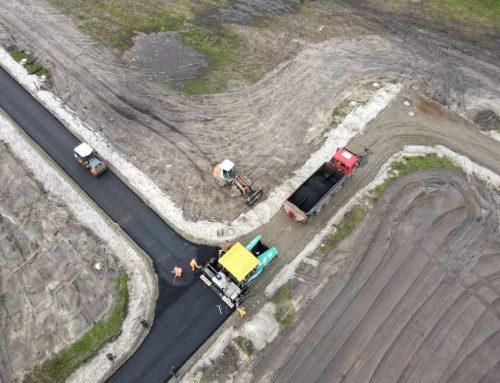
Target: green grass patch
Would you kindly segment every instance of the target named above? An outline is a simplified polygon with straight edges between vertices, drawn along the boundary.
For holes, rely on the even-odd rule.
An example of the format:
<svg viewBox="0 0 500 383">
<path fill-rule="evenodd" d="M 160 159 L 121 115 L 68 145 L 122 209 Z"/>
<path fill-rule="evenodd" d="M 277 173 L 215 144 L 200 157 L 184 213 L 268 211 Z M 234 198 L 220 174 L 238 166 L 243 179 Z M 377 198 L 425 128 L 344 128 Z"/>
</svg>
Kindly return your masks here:
<svg viewBox="0 0 500 383">
<path fill-rule="evenodd" d="M 209 62 L 208 68 L 199 76 L 186 82 L 179 88 L 188 94 L 202 94 L 217 93 L 225 91 L 230 80 L 241 80 L 252 83 L 257 81 L 261 77 L 262 73 L 253 65 L 247 63 L 246 50 L 246 43 L 244 37 L 227 26 L 220 26 L 213 30 L 209 30 L 198 26 L 191 26 L 189 30 L 181 32 L 182 42 L 205 54 L 208 58 Z"/>
<path fill-rule="evenodd" d="M 468 23 L 473 23 L 477 27 L 490 27 L 500 31 L 500 1 L 496 0 L 432 0 L 427 2 L 431 10 L 432 16 L 436 18 L 442 18 L 443 14 L 452 20 L 456 20 Z"/>
<path fill-rule="evenodd" d="M 350 210 L 350 211 L 346 213 L 341 224 L 337 229 L 330 239 L 323 244 L 321 248 L 323 252 L 327 252 L 334 248 L 337 243 L 339 242 L 352 232 L 352 230 L 356 228 L 369 211 L 369 207 L 363 204 L 364 205 L 357 205 Z"/>
<path fill-rule="evenodd" d="M 272 301 L 276 306 L 275 318 L 278 322 L 282 331 L 288 329 L 295 319 L 295 307 L 292 300 L 292 294 L 290 284 L 286 283 L 276 292 L 272 299 Z"/>
<path fill-rule="evenodd" d="M 26 59 L 25 67 L 30 75 L 36 75 L 40 76 L 44 75 L 48 75 L 48 71 L 36 62 L 35 58 L 21 51 L 13 51 L 9 53 L 13 59 L 18 62 L 21 62 L 21 60 Z"/>
<path fill-rule="evenodd" d="M 254 354 L 255 350 L 255 348 L 251 340 L 245 337 L 239 336 L 233 339 L 234 343 L 250 357 Z"/>
<path fill-rule="evenodd" d="M 456 165 L 451 161 L 444 157 L 439 157 L 435 154 L 429 154 L 431 155 L 419 156 L 405 156 L 402 161 L 395 162 L 389 170 L 388 176 L 386 180 L 375 188 L 374 189 L 371 194 L 371 198 L 372 202 L 376 202 L 380 197 L 381 194 L 400 176 L 414 172 L 418 170 L 427 169 L 438 168 L 459 169 L 460 167 Z"/>
<path fill-rule="evenodd" d="M 123 270 L 115 279 L 114 283 L 115 289 L 115 304 L 111 313 L 108 318 L 98 322 L 84 335 L 78 340 L 67 348 L 59 352 L 50 359 L 46 361 L 34 369 L 32 373 L 23 378 L 25 383 L 49 383 L 64 382 L 76 368 L 96 354 L 97 352 L 104 344 L 117 338 L 121 332 L 122 323 L 127 314 L 128 308 L 128 274 Z"/>
<path fill-rule="evenodd" d="M 277 305 L 281 304 L 281 303 L 289 301 L 292 299 L 292 295 L 290 285 L 288 282 L 282 286 L 274 295 L 272 299 L 272 302 Z"/>
</svg>

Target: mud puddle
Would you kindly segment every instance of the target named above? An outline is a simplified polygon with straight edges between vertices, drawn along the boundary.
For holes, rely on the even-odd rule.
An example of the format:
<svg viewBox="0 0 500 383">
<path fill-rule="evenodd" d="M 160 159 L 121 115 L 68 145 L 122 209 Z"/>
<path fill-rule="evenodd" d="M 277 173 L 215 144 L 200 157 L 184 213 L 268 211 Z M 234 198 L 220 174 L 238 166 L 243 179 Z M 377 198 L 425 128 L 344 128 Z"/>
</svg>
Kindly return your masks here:
<svg viewBox="0 0 500 383">
<path fill-rule="evenodd" d="M 183 44 L 178 33 L 167 32 L 169 33 L 161 33 L 139 34 L 134 39 L 134 44 L 133 48 L 124 54 L 124 59 L 129 63 L 140 70 L 151 78 L 169 81 L 180 81 L 192 78 L 198 75 L 207 66 L 207 61 L 205 56 L 191 47 Z"/>
</svg>

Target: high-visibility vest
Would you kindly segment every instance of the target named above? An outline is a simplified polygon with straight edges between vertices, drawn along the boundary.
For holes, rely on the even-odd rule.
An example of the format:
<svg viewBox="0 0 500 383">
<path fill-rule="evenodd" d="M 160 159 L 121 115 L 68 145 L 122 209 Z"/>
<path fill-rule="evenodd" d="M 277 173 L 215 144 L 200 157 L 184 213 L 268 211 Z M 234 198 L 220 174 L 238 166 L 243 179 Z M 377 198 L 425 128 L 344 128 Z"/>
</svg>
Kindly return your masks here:
<svg viewBox="0 0 500 383">
<path fill-rule="evenodd" d="M 193 271 L 198 268 L 200 268 L 200 267 L 197 263 L 195 259 L 192 259 L 190 263 L 190 265 L 192 269 L 192 271 Z"/>
<path fill-rule="evenodd" d="M 238 313 L 242 319 L 246 314 L 246 310 L 245 312 L 244 308 L 240 307 L 237 308 Z"/>
<path fill-rule="evenodd" d="M 176 278 L 180 278 L 182 274 L 182 268 L 178 267 L 174 267 L 174 273 Z"/>
</svg>

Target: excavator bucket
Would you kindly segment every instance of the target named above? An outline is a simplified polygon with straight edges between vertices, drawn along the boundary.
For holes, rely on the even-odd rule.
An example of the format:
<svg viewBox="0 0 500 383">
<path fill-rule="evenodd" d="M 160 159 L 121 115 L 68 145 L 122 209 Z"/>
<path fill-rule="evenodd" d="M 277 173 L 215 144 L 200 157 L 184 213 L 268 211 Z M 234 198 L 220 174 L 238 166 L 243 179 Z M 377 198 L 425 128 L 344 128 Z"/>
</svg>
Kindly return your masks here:
<svg viewBox="0 0 500 383">
<path fill-rule="evenodd" d="M 251 206 L 260 199 L 263 195 L 263 189 L 261 188 L 259 189 L 253 190 L 245 199 L 245 203 L 249 206 Z"/>
</svg>

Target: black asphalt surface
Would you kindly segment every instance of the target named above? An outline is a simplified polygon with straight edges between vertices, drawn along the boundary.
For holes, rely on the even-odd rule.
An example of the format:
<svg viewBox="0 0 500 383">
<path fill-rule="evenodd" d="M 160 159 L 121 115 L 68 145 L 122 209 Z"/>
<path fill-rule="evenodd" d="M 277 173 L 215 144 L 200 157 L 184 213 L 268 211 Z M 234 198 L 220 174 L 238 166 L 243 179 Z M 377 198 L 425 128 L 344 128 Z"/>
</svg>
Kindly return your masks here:
<svg viewBox="0 0 500 383">
<path fill-rule="evenodd" d="M 217 306 L 221 302 L 220 298 L 201 282 L 198 275 L 190 272 L 189 261 L 194 257 L 203 265 L 210 257 L 216 255 L 216 248 L 194 244 L 182 238 L 170 227 L 112 172 L 108 171 L 98 178 L 93 177 L 88 170 L 80 166 L 73 157 L 73 149 L 80 142 L 59 121 L 40 104 L 6 72 L 0 68 L 0 105 L 24 130 L 84 191 L 105 212 L 152 258 L 159 278 L 160 291 L 155 314 L 154 324 L 149 334 L 137 351 L 117 372 L 109 381 L 122 383 L 133 382 L 157 383 L 169 380 L 171 367 L 178 369 L 229 316 L 229 312 L 221 315 Z M 179 265 L 184 271 L 183 277 L 173 286 L 172 268 Z"/>
</svg>

